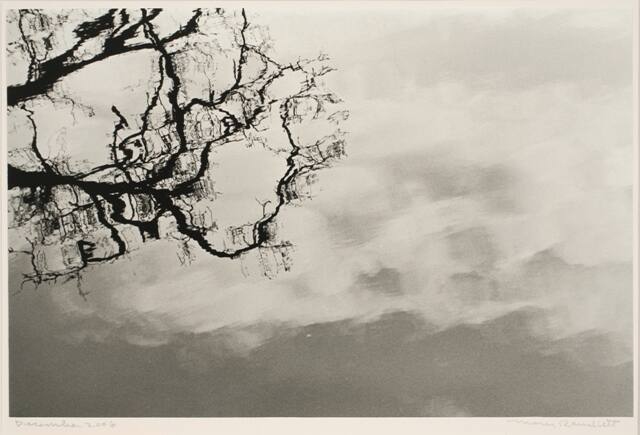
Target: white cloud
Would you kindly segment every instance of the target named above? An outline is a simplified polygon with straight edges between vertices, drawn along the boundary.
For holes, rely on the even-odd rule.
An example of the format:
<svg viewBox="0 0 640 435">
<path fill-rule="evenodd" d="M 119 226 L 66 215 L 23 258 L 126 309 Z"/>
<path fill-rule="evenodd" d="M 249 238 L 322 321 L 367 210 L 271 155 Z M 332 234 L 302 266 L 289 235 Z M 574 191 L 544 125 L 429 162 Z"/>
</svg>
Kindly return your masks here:
<svg viewBox="0 0 640 435">
<path fill-rule="evenodd" d="M 78 297 L 72 285 L 55 289 L 56 304 L 68 315 L 95 316 L 118 325 L 139 324 L 147 335 L 141 339 L 139 331 L 129 328 L 131 341 L 158 343 L 174 334 L 213 331 L 224 327 L 243 332 L 252 325 L 267 323 L 301 325 L 343 319 L 369 319 L 390 310 L 420 311 L 428 321 L 443 328 L 463 322 L 482 322 L 527 306 L 539 306 L 548 311 L 548 323 L 537 333 L 555 338 L 595 329 L 628 338 L 630 323 L 624 309 L 631 299 L 630 275 L 631 205 L 631 89 L 614 81 L 604 85 L 561 74 L 552 80 L 512 86 L 489 74 L 491 86 L 480 87 L 470 78 L 462 77 L 420 84 L 401 69 L 368 79 L 379 80 L 400 75 L 398 93 L 373 93 L 361 83 L 360 66 L 344 64 L 337 77 L 353 114 L 349 126 L 349 157 L 337 167 L 320 174 L 321 181 L 317 199 L 281 214 L 282 236 L 295 242 L 294 269 L 268 280 L 256 273 L 244 276 L 240 263 L 200 256 L 191 267 L 178 267 L 172 247 L 163 242 L 150 243 L 126 261 L 102 266 L 85 277 L 85 286 L 93 291 L 86 303 Z M 386 268 L 398 271 L 403 289 L 399 294 L 377 293 L 358 286 L 359 277 Z M 477 256 L 492 255 L 488 261 L 452 254 L 451 237 L 473 228 L 486 235 L 467 242 Z M 251 347 L 263 340 L 249 334 Z M 359 41 L 346 40 L 347 49 L 358 46 Z M 437 66 L 439 61 L 428 53 L 424 57 Z M 436 55 L 447 55 L 445 45 Z M 364 42 L 369 34 L 357 34 Z"/>
</svg>

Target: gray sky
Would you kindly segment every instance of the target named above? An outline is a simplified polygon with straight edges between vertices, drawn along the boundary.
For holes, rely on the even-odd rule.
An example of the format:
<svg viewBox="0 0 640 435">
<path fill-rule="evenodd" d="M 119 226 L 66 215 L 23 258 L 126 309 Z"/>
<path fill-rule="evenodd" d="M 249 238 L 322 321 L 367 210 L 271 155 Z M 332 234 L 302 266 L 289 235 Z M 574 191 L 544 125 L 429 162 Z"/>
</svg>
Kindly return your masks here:
<svg viewBox="0 0 640 435">
<path fill-rule="evenodd" d="M 199 255 L 191 267 L 180 266 L 168 241 L 148 243 L 124 260 L 90 269 L 82 283 L 91 293 L 85 302 L 72 285 L 41 286 L 36 292 L 28 288 L 10 298 L 11 414 L 37 416 L 382 415 L 464 416 L 561 415 L 632 415 L 632 24 L 629 10 L 445 9 L 414 5 L 391 10 L 375 6 L 346 10 L 335 5 L 327 9 L 287 8 L 255 11 L 255 21 L 269 26 L 277 57 L 286 60 L 328 52 L 338 70 L 327 80 L 349 109 L 347 158 L 319 175 L 315 198 L 280 215 L 281 235 L 295 244 L 293 269 L 268 280 L 257 273 L 244 274 L 239 263 Z M 272 175 L 265 169 L 225 197 L 232 217 L 242 216 L 245 198 L 253 199 L 265 185 L 255 180 Z M 10 264 L 12 289 L 25 262 L 14 258 Z M 87 95 L 87 78 L 75 77 L 67 86 Z M 112 128 L 113 119 L 97 117 L 90 129 Z M 140 77 L 123 77 L 143 96 Z M 260 169 L 261 155 L 242 156 Z M 87 133 L 70 129 L 67 138 Z M 229 165 L 241 156 L 228 155 Z"/>
</svg>

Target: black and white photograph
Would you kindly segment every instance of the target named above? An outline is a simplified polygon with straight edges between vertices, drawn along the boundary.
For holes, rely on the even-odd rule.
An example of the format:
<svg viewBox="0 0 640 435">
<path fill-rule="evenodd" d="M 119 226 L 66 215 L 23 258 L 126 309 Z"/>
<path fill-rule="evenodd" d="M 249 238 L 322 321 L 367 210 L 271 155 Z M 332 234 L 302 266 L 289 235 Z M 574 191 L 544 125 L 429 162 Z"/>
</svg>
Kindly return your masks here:
<svg viewBox="0 0 640 435">
<path fill-rule="evenodd" d="M 637 285 L 637 72 L 638 4 L 634 1 L 558 2 L 481 1 L 341 2 L 40 2 L 3 3 L 4 129 L 3 159 L 4 357 L 3 392 L 7 432 L 61 430 L 89 421 L 100 427 L 127 418 L 195 419 L 267 417 L 408 417 L 428 425 L 435 417 L 468 421 L 486 417 L 512 419 L 509 432 L 550 429 L 560 417 L 573 424 L 635 427 L 634 392 Z"/>
</svg>

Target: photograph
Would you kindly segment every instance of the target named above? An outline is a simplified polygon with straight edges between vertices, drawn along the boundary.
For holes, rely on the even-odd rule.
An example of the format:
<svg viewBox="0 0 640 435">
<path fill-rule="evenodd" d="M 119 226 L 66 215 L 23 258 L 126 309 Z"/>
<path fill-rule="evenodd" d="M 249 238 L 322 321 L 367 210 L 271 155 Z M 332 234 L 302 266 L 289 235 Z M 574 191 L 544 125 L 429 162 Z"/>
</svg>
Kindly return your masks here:
<svg viewBox="0 0 640 435">
<path fill-rule="evenodd" d="M 199 419 L 273 417 L 369 418 L 429 424 L 436 417 L 469 422 L 488 417 L 512 420 L 506 433 L 571 425 L 576 430 L 635 424 L 637 293 L 638 1 L 552 2 L 503 1 L 319 2 L 7 2 L 3 2 L 3 237 L 4 425 L 14 434 L 93 427 L 97 433 L 120 419 Z"/>
</svg>

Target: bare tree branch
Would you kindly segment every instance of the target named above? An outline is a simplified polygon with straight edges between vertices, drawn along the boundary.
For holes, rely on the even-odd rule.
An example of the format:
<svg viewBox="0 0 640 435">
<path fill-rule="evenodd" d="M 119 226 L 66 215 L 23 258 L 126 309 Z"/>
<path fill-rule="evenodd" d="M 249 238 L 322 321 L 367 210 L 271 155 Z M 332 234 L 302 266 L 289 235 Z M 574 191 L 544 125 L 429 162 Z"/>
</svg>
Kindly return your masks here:
<svg viewBox="0 0 640 435">
<path fill-rule="evenodd" d="M 244 8 L 239 14 L 222 10 L 195 10 L 185 24 L 168 33 L 156 24 L 166 12 L 159 9 L 112 10 L 74 25 L 74 43 L 66 48 L 57 39 L 57 31 L 68 26 L 65 13 L 37 10 L 21 10 L 9 17 L 9 26 L 15 26 L 19 39 L 10 55 L 24 60 L 27 66 L 23 83 L 7 87 L 8 106 L 25 112 L 33 137 L 29 146 L 33 161 L 26 165 L 24 159 L 9 159 L 8 172 L 13 227 L 24 236 L 28 247 L 10 251 L 15 255 L 28 255 L 33 271 L 25 275 L 25 282 L 39 283 L 63 278 L 77 280 L 79 295 L 87 297 L 80 284 L 82 272 L 92 265 L 118 260 L 133 249 L 126 233 L 133 228 L 144 241 L 167 237 L 179 243 L 178 260 L 184 265 L 194 260 L 193 244 L 214 257 L 235 259 L 251 251 L 258 252 L 269 276 L 273 268 L 266 259 L 269 255 L 284 271 L 290 269 L 292 245 L 277 238 L 277 218 L 284 206 L 309 197 L 316 173 L 344 155 L 344 132 L 337 126 L 348 117 L 348 111 L 339 108 L 341 100 L 325 88 L 323 78 L 333 70 L 326 55 L 286 64 L 275 61 L 262 28 L 250 23 Z M 72 154 L 52 158 L 42 152 L 35 110 L 42 101 L 60 99 L 71 101 L 72 107 L 84 104 L 61 92 L 58 84 L 90 65 L 104 64 L 107 69 L 116 56 L 148 49 L 154 56 L 155 73 L 143 112 L 131 117 L 114 104 L 108 106 L 115 118 L 109 148 L 110 163 L 81 166 Z M 216 163 L 211 159 L 218 148 L 243 144 L 248 148 L 259 146 L 284 160 L 285 169 L 275 182 L 272 199 L 257 201 L 261 217 L 223 229 L 218 226 L 215 205 L 223 193 L 215 189 Z M 230 79 L 230 83 L 207 71 L 205 95 L 194 95 L 190 87 L 197 83 L 186 71 L 204 61 L 230 65 Z M 329 127 L 328 132 L 313 140 L 302 134 L 320 122 Z M 62 266 L 54 267 L 47 252 L 61 246 Z M 297 83 L 287 94 L 278 95 L 276 83 Z M 230 36 L 230 47 L 223 48 L 219 35 L 225 30 Z M 160 232 L 160 220 L 173 222 L 172 231 Z M 274 143 L 270 131 L 282 132 L 284 140 Z M 248 172 L 237 177 L 252 177 Z"/>
</svg>

